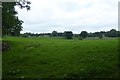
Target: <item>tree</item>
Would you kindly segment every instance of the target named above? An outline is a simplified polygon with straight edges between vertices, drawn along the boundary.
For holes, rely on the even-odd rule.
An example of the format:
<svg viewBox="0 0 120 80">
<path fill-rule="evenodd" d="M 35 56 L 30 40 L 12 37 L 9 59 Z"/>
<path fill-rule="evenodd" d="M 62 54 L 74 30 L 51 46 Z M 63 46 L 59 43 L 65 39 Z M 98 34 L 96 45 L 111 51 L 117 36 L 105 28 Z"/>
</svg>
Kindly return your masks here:
<svg viewBox="0 0 120 80">
<path fill-rule="evenodd" d="M 99 37 L 99 39 L 102 39 L 103 38 L 103 34 L 100 34 Z"/>
<path fill-rule="evenodd" d="M 72 39 L 73 34 L 72 31 L 65 31 L 64 34 L 65 38 L 68 39 Z"/>
<path fill-rule="evenodd" d="M 19 6 L 22 10 L 22 8 L 27 8 L 25 9 L 30 10 L 30 6 L 28 5 L 32 4 L 30 2 L 25 0 L 21 0 L 21 2 L 2 2 L 2 30 L 3 34 L 1 35 L 9 35 L 16 36 L 20 35 L 20 31 L 22 30 L 22 25 L 23 21 L 21 19 L 20 21 L 17 15 L 18 14 L 16 10 L 15 11 L 15 6 Z"/>
<path fill-rule="evenodd" d="M 118 31 L 118 37 L 120 37 L 120 31 Z"/>
<path fill-rule="evenodd" d="M 88 34 L 87 31 L 83 31 L 78 35 L 83 38 L 87 38 Z"/>
<path fill-rule="evenodd" d="M 64 33 L 57 33 L 57 36 L 62 37 L 64 36 Z"/>
<path fill-rule="evenodd" d="M 57 31 L 53 31 L 52 34 L 53 37 L 56 37 L 57 35 Z"/>
<path fill-rule="evenodd" d="M 114 29 L 112 29 L 108 32 L 108 36 L 111 37 L 117 37 L 118 36 L 118 32 Z"/>
</svg>

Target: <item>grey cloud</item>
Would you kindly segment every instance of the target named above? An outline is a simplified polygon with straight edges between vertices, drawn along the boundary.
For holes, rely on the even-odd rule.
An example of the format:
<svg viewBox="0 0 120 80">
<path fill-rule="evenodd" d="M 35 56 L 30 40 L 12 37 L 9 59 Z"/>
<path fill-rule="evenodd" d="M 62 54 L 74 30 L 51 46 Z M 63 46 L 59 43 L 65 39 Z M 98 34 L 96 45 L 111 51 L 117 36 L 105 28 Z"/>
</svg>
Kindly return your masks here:
<svg viewBox="0 0 120 80">
<path fill-rule="evenodd" d="M 24 21 L 23 27 L 23 31 L 22 32 L 30 31 L 31 32 L 51 32 L 54 30 L 56 30 L 62 32 L 65 30 L 71 30 L 75 33 L 77 33 L 83 30 L 85 30 L 89 32 L 96 31 L 105 30 L 105 31 L 109 30 L 113 28 L 117 29 L 118 25 L 118 10 L 117 4 L 118 6 L 118 0 L 87 0 L 83 1 L 79 0 L 50 0 L 52 1 L 46 0 L 31 0 L 32 5 L 31 6 L 31 11 L 28 11 L 28 12 L 24 9 L 22 10 L 16 7 L 17 12 L 18 10 L 19 15 L 18 15 L 20 19 Z"/>
</svg>

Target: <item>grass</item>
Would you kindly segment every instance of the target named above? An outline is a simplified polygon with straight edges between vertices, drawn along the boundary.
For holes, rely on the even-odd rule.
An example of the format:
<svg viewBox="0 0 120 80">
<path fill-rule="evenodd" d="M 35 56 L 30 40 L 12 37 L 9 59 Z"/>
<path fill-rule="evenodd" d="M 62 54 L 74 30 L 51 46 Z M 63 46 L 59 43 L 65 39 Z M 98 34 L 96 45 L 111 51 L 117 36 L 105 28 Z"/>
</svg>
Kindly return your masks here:
<svg viewBox="0 0 120 80">
<path fill-rule="evenodd" d="M 116 78 L 118 74 L 118 66 L 117 68 L 118 60 L 118 41 L 117 39 L 103 40 L 102 39 L 98 40 L 78 40 L 76 39 L 68 40 L 60 38 L 32 38 L 12 37 L 5 37 L 4 40 L 8 42 L 10 44 L 11 48 L 11 50 L 5 52 L 4 51 L 2 56 L 3 60 L 3 78 L 50 78 Z"/>
</svg>

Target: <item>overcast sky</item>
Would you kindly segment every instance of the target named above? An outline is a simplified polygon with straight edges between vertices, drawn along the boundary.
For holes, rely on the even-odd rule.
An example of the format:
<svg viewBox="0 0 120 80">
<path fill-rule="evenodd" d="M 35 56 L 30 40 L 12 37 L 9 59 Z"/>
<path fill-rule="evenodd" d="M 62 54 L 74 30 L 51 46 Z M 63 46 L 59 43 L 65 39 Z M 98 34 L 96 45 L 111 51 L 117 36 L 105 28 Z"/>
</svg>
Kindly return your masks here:
<svg viewBox="0 0 120 80">
<path fill-rule="evenodd" d="M 118 30 L 118 1 L 120 0 L 29 0 L 32 4 L 30 5 L 32 10 L 28 11 L 25 9 L 19 9 L 17 6 L 16 9 L 18 12 L 19 19 L 20 19 L 24 21 L 23 26 L 23 30 L 21 33 L 27 32 L 42 33 L 53 32 L 51 31 L 55 30 L 59 32 L 69 31 L 73 31 L 73 33 L 79 33 L 82 31 L 94 32 L 99 31 L 107 31 L 114 28 Z"/>
</svg>

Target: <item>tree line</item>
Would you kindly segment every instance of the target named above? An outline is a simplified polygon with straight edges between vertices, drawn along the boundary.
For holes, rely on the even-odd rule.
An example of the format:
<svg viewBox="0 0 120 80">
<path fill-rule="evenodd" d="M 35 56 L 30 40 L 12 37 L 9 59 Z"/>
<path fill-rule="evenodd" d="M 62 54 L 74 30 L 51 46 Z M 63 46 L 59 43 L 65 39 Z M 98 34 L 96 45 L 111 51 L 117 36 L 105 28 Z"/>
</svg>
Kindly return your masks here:
<svg viewBox="0 0 120 80">
<path fill-rule="evenodd" d="M 79 34 L 73 34 L 73 32 L 71 31 L 66 31 L 62 33 L 55 31 L 54 31 L 51 33 L 43 33 L 39 34 L 29 33 L 20 34 L 20 30 L 21 32 L 23 27 L 22 26 L 22 25 L 24 22 L 18 18 L 17 14 L 19 13 L 15 10 L 15 6 L 17 6 L 21 8 L 21 9 L 23 8 L 27 8 L 25 9 L 30 10 L 30 4 L 32 3 L 27 0 L 20 0 L 20 2 L 2 2 L 2 36 L 8 35 L 11 36 L 20 36 L 20 35 L 25 37 L 25 36 L 29 37 L 27 36 L 34 36 L 38 37 L 39 36 L 54 37 L 64 37 L 68 39 L 70 39 L 74 37 L 84 38 L 89 37 L 97 37 L 101 38 L 105 36 L 106 37 L 120 37 L 120 31 L 114 30 L 116 29 L 112 29 L 109 31 L 105 31 L 107 32 L 103 31 L 91 33 L 86 32 L 88 31 L 83 31 Z"/>
<path fill-rule="evenodd" d="M 81 33 L 79 34 L 73 34 L 73 32 L 71 31 L 67 31 L 61 32 L 53 31 L 50 33 L 38 33 L 40 34 L 36 33 L 37 34 L 33 33 L 29 33 L 31 32 L 27 33 L 21 34 L 21 36 L 26 37 L 34 37 L 32 36 L 37 37 L 64 37 L 68 39 L 72 39 L 73 37 L 77 37 L 81 39 L 89 37 L 97 37 L 101 38 L 106 37 L 120 37 L 120 31 L 114 30 L 116 29 L 112 29 L 109 31 L 105 31 L 95 32 L 91 33 L 93 32 L 88 33 L 87 31 L 81 31 Z"/>
</svg>

